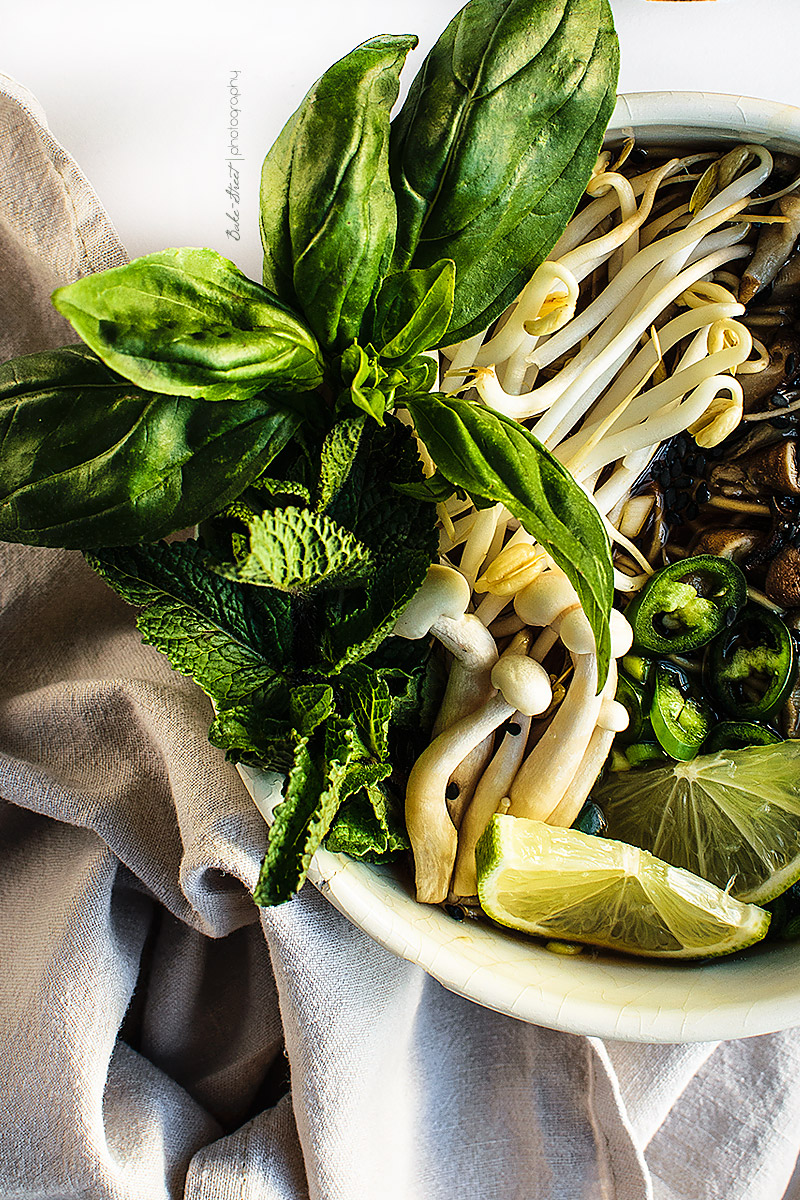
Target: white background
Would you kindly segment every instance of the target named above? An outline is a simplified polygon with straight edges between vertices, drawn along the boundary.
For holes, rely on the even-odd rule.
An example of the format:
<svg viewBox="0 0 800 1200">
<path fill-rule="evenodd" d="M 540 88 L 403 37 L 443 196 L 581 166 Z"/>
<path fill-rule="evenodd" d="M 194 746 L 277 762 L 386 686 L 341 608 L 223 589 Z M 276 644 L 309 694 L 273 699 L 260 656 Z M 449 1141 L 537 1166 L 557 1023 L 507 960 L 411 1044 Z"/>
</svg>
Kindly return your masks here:
<svg viewBox="0 0 800 1200">
<path fill-rule="evenodd" d="M 88 175 L 132 256 L 175 245 L 208 245 L 229 256 L 251 277 L 261 278 L 257 212 L 258 180 L 263 155 L 317 76 L 355 45 L 376 33 L 418 33 L 421 48 L 410 56 L 405 72 L 408 83 L 428 48 L 460 6 L 459 0 L 226 0 L 211 5 L 195 0 L 138 0 L 135 5 L 98 4 L 90 0 L 33 0 L 4 19 L 0 69 L 28 87 L 46 110 L 51 129 Z M 611 0 L 622 48 L 620 91 L 692 89 L 758 96 L 800 105 L 800 0 Z M 226 134 L 230 72 L 240 71 L 240 143 L 244 157 L 239 242 L 229 239 Z"/>
</svg>

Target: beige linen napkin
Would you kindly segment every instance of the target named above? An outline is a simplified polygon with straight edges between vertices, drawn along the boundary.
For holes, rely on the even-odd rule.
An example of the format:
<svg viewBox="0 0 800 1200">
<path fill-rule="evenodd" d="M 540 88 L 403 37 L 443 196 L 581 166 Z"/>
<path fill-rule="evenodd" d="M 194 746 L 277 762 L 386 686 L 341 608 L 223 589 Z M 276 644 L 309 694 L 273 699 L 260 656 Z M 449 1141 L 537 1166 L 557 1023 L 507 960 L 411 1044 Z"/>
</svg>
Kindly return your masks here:
<svg viewBox="0 0 800 1200">
<path fill-rule="evenodd" d="M 31 1200 L 474 1200 L 779 1200 L 792 1173 L 800 1141 L 800 1035 L 792 1033 L 718 1045 L 663 1047 L 601 1042 L 529 1026 L 472 1005 L 370 941 L 307 885 L 293 902 L 259 916 L 249 897 L 266 843 L 265 828 L 233 768 L 207 743 L 207 699 L 137 637 L 130 610 L 94 576 L 77 553 L 2 545 L 0 554 L 0 1197 Z M 77 340 L 47 302 L 53 285 L 125 261 L 125 253 L 94 194 L 68 155 L 55 143 L 32 96 L 0 76 L 0 335 L 6 356 Z"/>
</svg>

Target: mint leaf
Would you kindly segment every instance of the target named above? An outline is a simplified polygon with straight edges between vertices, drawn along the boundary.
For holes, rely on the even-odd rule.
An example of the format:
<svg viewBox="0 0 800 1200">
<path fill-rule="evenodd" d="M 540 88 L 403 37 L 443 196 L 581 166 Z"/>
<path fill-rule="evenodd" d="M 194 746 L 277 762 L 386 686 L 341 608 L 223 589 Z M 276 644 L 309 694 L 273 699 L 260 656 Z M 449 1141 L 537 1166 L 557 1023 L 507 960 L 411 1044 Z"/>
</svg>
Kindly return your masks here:
<svg viewBox="0 0 800 1200">
<path fill-rule="evenodd" d="M 331 716 L 334 710 L 334 693 L 332 687 L 326 684 L 298 684 L 292 689 L 291 702 L 292 723 L 300 735 L 307 736 L 313 732 L 321 722 Z"/>
<path fill-rule="evenodd" d="M 323 585 L 328 588 L 351 588 L 364 580 L 370 568 L 370 553 L 351 533 L 324 514 L 293 506 L 247 517 L 248 533 L 246 541 L 237 543 L 236 563 L 219 565 L 218 569 L 225 577 L 239 582 L 286 592 L 304 591 Z"/>
<path fill-rule="evenodd" d="M 268 848 L 254 893 L 254 899 L 257 905 L 275 905 L 289 899 L 301 886 L 313 856 L 326 834 L 343 798 L 343 787 L 349 766 L 358 749 L 352 723 L 332 717 L 309 736 L 298 741 L 282 800 L 275 810 L 273 824 L 270 829 Z"/>
<path fill-rule="evenodd" d="M 195 542 L 98 550 L 86 556 L 90 565 L 128 602 L 143 608 L 136 621 L 144 641 L 164 653 L 177 671 L 194 679 L 218 705 L 231 706 L 245 700 L 258 689 L 273 682 L 275 676 L 292 661 L 293 633 L 289 599 L 277 593 L 260 593 L 234 585 L 210 569 Z"/>
<path fill-rule="evenodd" d="M 410 847 L 402 821 L 382 788 L 377 785 L 357 791 L 342 804 L 330 828 L 325 844 L 328 850 L 347 854 L 351 857 L 372 862 L 387 862 Z"/>
<path fill-rule="evenodd" d="M 297 738 L 293 725 L 287 714 L 289 709 L 288 688 L 281 682 L 280 689 L 267 690 L 253 702 L 219 710 L 210 728 L 209 739 L 212 744 L 226 751 L 227 761 L 244 762 L 267 767 L 285 774 L 291 766 Z"/>
<path fill-rule="evenodd" d="M 438 550 L 435 504 L 399 496 L 393 485 L 424 481 L 417 450 L 409 429 L 390 416 L 384 429 L 371 424 L 364 431 L 357 454 L 345 484 L 328 508 L 329 515 L 345 528 L 350 529 L 371 552 L 373 567 L 364 587 L 367 595 L 328 597 L 323 611 L 324 627 L 320 638 L 323 658 L 333 670 L 371 654 L 391 630 L 398 614 L 421 584 Z"/>
<path fill-rule="evenodd" d="M 376 671 L 363 663 L 355 663 L 344 668 L 337 680 L 337 686 L 343 698 L 347 711 L 351 713 L 368 748 L 379 758 L 384 758 L 388 752 L 389 726 L 392 714 L 393 701 L 388 682 Z"/>
<path fill-rule="evenodd" d="M 285 501 L 288 497 L 307 505 L 311 505 L 311 494 L 309 490 L 303 483 L 290 479 L 283 479 L 262 475 L 251 485 L 250 491 L 265 495 L 271 499 Z"/>
<path fill-rule="evenodd" d="M 344 485 L 353 466 L 365 426 L 365 417 L 359 416 L 338 421 L 326 436 L 321 449 L 317 507 L 320 512 L 325 510 Z"/>
</svg>

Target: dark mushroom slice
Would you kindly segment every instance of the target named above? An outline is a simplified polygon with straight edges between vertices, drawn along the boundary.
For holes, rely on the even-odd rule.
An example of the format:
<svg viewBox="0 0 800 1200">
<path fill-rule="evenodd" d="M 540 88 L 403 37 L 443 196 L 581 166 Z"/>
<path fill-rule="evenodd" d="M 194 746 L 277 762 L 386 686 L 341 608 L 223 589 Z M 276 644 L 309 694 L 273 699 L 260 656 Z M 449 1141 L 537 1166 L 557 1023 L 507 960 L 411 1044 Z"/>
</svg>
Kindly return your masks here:
<svg viewBox="0 0 800 1200">
<path fill-rule="evenodd" d="M 772 343 L 770 350 L 770 360 L 768 365 L 763 371 L 738 377 L 744 391 L 744 409 L 747 413 L 758 407 L 762 407 L 761 402 L 782 387 L 792 382 L 800 372 L 800 335 L 795 327 L 787 330 L 781 330 Z"/>
<path fill-rule="evenodd" d="M 774 558 L 767 571 L 764 590 L 768 598 L 784 608 L 800 607 L 800 549 L 790 544 L 783 547 Z"/>
<path fill-rule="evenodd" d="M 726 526 L 708 530 L 701 533 L 694 543 L 691 550 L 692 555 L 708 554 L 729 559 L 740 565 L 764 537 L 764 533 L 752 529 Z"/>
<path fill-rule="evenodd" d="M 760 291 L 773 281 L 790 256 L 800 232 L 800 194 L 796 191 L 780 197 L 771 208 L 771 214 L 788 218 L 785 222 L 765 225 L 759 236 L 753 256 L 741 280 L 738 297 L 741 303 L 746 304 Z"/>
<path fill-rule="evenodd" d="M 776 276 L 769 294 L 770 301 L 775 304 L 796 304 L 800 285 L 800 254 L 794 252 Z"/>
<path fill-rule="evenodd" d="M 746 454 L 738 454 L 730 459 L 716 463 L 708 480 L 713 490 L 718 488 L 724 495 L 756 497 L 778 494 L 795 496 L 800 494 L 800 478 L 798 474 L 797 445 L 794 439 L 781 438 L 781 440 Z"/>
<path fill-rule="evenodd" d="M 798 475 L 797 444 L 794 439 L 788 439 L 761 450 L 754 452 L 743 460 L 748 477 L 759 489 L 790 495 L 800 495 L 800 479 Z"/>
</svg>

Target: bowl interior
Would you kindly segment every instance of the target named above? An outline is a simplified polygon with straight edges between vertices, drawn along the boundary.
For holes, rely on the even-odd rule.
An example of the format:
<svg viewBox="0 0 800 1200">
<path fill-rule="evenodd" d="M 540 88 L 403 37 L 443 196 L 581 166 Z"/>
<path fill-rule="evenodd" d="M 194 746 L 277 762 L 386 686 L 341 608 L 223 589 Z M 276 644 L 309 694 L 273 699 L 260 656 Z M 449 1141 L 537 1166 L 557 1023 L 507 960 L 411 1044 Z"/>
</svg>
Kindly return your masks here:
<svg viewBox="0 0 800 1200">
<path fill-rule="evenodd" d="M 416 904 L 410 878 L 400 869 L 367 865 L 321 849 L 316 855 L 308 877 L 348 919 L 388 950 L 421 966 L 448 988 L 483 1005 L 523 1020 L 569 1032 L 635 1041 L 673 1043 L 746 1037 L 800 1025 L 800 948 L 790 944 L 766 944 L 736 956 L 701 964 L 636 959 L 587 950 L 576 956 L 556 955 L 522 936 L 473 921 L 455 921 L 439 908 Z M 745 97 L 666 92 L 620 96 L 606 138 L 612 144 L 632 135 L 642 142 L 664 145 L 755 142 L 800 156 L 800 108 Z M 246 786 L 267 820 L 281 792 L 278 775 L 239 767 Z"/>
</svg>

